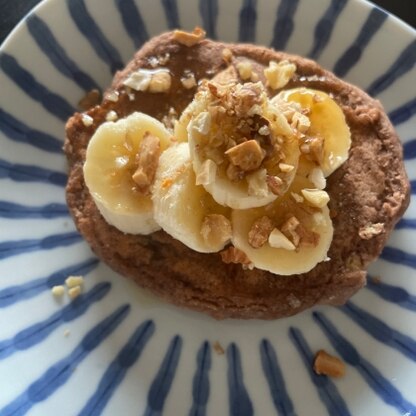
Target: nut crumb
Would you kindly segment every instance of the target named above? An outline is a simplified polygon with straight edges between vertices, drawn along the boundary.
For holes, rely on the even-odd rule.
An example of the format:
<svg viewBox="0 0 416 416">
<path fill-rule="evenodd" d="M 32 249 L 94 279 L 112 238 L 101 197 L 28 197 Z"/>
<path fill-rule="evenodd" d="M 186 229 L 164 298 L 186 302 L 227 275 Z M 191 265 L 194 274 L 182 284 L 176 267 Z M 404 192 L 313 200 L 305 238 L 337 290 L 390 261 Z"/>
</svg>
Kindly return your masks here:
<svg viewBox="0 0 416 416">
<path fill-rule="evenodd" d="M 68 277 L 65 281 L 65 283 L 68 288 L 72 288 L 74 287 L 83 285 L 84 281 L 84 280 L 83 276 L 68 276 Z"/>
<path fill-rule="evenodd" d="M 89 126 L 93 125 L 94 119 L 90 116 L 86 114 L 82 114 L 81 118 L 83 123 L 85 127 L 89 127 Z"/>
<path fill-rule="evenodd" d="M 194 46 L 194 45 L 198 43 L 205 38 L 205 36 L 206 32 L 201 28 L 197 26 L 192 32 L 188 32 L 180 30 L 175 30 L 173 36 L 175 40 L 179 43 L 188 47 Z"/>
<path fill-rule="evenodd" d="M 266 178 L 266 182 L 271 192 L 276 195 L 281 195 L 283 191 L 283 181 L 280 177 L 276 176 L 267 175 Z"/>
<path fill-rule="evenodd" d="M 184 75 L 180 80 L 185 89 L 189 89 L 193 88 L 198 85 L 197 84 L 194 74 L 190 72 L 186 73 Z"/>
<path fill-rule="evenodd" d="M 327 205 L 330 199 L 328 193 L 326 191 L 318 189 L 302 189 L 301 192 L 304 198 L 313 206 L 318 208 L 322 208 Z"/>
<path fill-rule="evenodd" d="M 384 223 L 376 223 L 374 224 L 370 224 L 364 227 L 361 227 L 358 232 L 361 239 L 368 240 L 382 233 L 384 233 L 385 229 L 384 227 Z"/>
<path fill-rule="evenodd" d="M 65 289 L 63 285 L 57 285 L 52 287 L 51 291 L 54 297 L 59 298 L 63 296 L 65 292 Z"/>
<path fill-rule="evenodd" d="M 252 75 L 252 65 L 250 62 L 246 61 L 240 61 L 236 66 L 240 77 L 243 81 L 247 81 L 251 79 Z"/>
<path fill-rule="evenodd" d="M 201 168 L 196 177 L 196 185 L 208 185 L 214 182 L 216 177 L 217 167 L 217 166 L 214 161 L 210 159 L 206 159 L 201 166 Z"/>
<path fill-rule="evenodd" d="M 274 228 L 273 222 L 268 216 L 264 216 L 256 220 L 255 220 L 250 229 L 248 235 L 248 241 L 251 247 L 255 248 L 259 248 L 263 246 L 268 240 L 270 234 Z"/>
<path fill-rule="evenodd" d="M 204 241 L 213 244 L 223 245 L 231 239 L 232 235 L 232 230 L 231 223 L 224 215 L 218 214 L 210 214 L 205 216 L 202 222 L 200 233 Z"/>
<path fill-rule="evenodd" d="M 63 333 L 64 337 L 68 337 L 70 335 L 70 331 L 67 329 L 63 331 L 65 332 Z"/>
<path fill-rule="evenodd" d="M 110 110 L 107 114 L 106 117 L 106 121 L 113 122 L 117 120 L 118 119 L 118 115 L 117 114 L 114 110 Z"/>
<path fill-rule="evenodd" d="M 225 153 L 228 157 L 230 161 L 233 165 L 238 167 L 244 171 L 248 171 L 253 170 L 259 168 L 265 156 L 265 153 L 259 144 L 256 140 L 248 140 L 233 147 L 227 150 Z"/>
<path fill-rule="evenodd" d="M 117 102 L 119 98 L 119 94 L 118 92 L 113 90 L 114 91 L 107 92 L 105 96 L 105 98 L 109 101 L 113 102 Z"/>
<path fill-rule="evenodd" d="M 68 295 L 70 298 L 72 300 L 78 297 L 81 293 L 81 286 L 73 286 L 75 287 L 71 287 L 68 291 Z"/>
<path fill-rule="evenodd" d="M 92 89 L 86 93 L 84 97 L 80 100 L 78 104 L 81 109 L 85 111 L 99 104 L 101 98 L 101 94 L 99 90 L 97 89 Z"/>
<path fill-rule="evenodd" d="M 271 232 L 268 238 L 269 245 L 274 248 L 280 248 L 291 251 L 295 250 L 296 248 L 294 244 L 279 230 L 275 227 Z"/>
<path fill-rule="evenodd" d="M 344 362 L 338 358 L 329 354 L 323 350 L 319 350 L 315 356 L 313 368 L 316 374 L 321 375 L 326 375 L 326 376 L 339 378 L 344 376 L 346 371 L 346 367 Z"/>
<path fill-rule="evenodd" d="M 268 68 L 264 69 L 264 74 L 267 81 L 267 85 L 274 90 L 282 88 L 289 82 L 293 75 L 296 71 L 296 65 L 286 60 L 277 63 L 274 61 L 270 61 Z"/>
<path fill-rule="evenodd" d="M 225 351 L 224 349 L 219 342 L 220 341 L 215 341 L 212 345 L 215 352 L 219 355 L 224 355 Z"/>
<path fill-rule="evenodd" d="M 281 171 L 285 173 L 289 173 L 293 171 L 294 170 L 294 166 L 289 164 L 283 163 L 279 163 L 279 165 L 278 165 Z"/>
<path fill-rule="evenodd" d="M 296 247 L 298 246 L 300 241 L 300 237 L 297 231 L 298 226 L 299 227 L 300 223 L 298 219 L 294 216 L 292 216 L 281 226 L 281 230 L 284 235 L 291 240 L 291 241 L 295 246 Z"/>
<path fill-rule="evenodd" d="M 227 264 L 233 263 L 236 264 L 240 264 L 247 265 L 252 264 L 250 260 L 244 252 L 233 246 L 231 246 L 226 249 L 220 252 L 220 256 L 221 256 L 223 262 Z"/>
<path fill-rule="evenodd" d="M 148 87 L 149 92 L 154 93 L 163 93 L 169 91 L 171 86 L 171 76 L 169 72 L 164 70 L 163 71 L 159 71 L 153 74 L 151 77 Z"/>
</svg>

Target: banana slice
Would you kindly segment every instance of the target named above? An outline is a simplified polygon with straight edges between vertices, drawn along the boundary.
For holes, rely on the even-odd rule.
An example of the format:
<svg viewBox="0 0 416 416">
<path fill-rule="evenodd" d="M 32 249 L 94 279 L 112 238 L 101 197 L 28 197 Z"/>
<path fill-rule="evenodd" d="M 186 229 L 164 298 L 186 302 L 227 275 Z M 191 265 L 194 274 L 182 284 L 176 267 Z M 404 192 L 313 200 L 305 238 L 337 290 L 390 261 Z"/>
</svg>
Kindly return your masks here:
<svg viewBox="0 0 416 416">
<path fill-rule="evenodd" d="M 306 133 L 304 147 L 306 155 L 302 157 L 302 164 L 309 165 L 304 170 L 311 170 L 313 164 L 319 164 L 326 178 L 339 167 L 339 166 L 347 160 L 349 150 L 351 143 L 351 134 L 343 113 L 341 109 L 335 101 L 327 94 L 321 91 L 304 88 L 297 88 L 295 89 L 282 91 L 271 101 L 278 106 L 281 101 L 298 103 L 302 110 L 307 110 L 307 115 L 310 121 L 310 126 Z"/>
<path fill-rule="evenodd" d="M 158 153 L 166 149 L 171 143 L 171 133 L 157 120 L 145 114 L 136 112 L 124 119 L 120 119 L 116 122 L 106 122 L 99 127 L 89 142 L 86 154 L 86 159 L 83 169 L 86 184 L 98 208 L 106 221 L 123 232 L 133 234 L 150 234 L 160 228 L 153 218 L 153 206 L 150 195 L 141 188 L 149 178 L 142 172 L 137 172 L 139 151 L 143 152 L 143 157 L 150 157 L 154 170 L 157 163 Z M 142 149 L 145 137 L 152 137 L 154 141 L 153 153 Z"/>
<path fill-rule="evenodd" d="M 187 143 L 180 143 L 169 148 L 161 155 L 154 185 L 152 198 L 154 206 L 154 218 L 164 231 L 190 248 L 199 252 L 216 252 L 222 249 L 231 239 L 230 210 L 217 204 L 205 190 L 203 186 L 197 186 Z"/>
<path fill-rule="evenodd" d="M 300 154 L 297 137 L 284 116 L 275 109 L 268 101 L 264 87 L 261 83 L 231 84 L 225 85 L 208 82 L 200 90 L 193 101 L 183 113 L 175 128 L 175 137 L 188 139 L 193 167 L 198 184 L 202 184 L 217 203 L 236 209 L 246 209 L 265 205 L 273 201 L 287 190 L 295 175 Z M 211 181 L 200 181 L 199 176 L 205 176 L 207 164 L 217 166 Z"/>
<path fill-rule="evenodd" d="M 333 235 L 332 223 L 326 203 L 325 192 L 321 190 L 311 189 L 312 185 L 306 178 L 297 176 L 288 192 L 268 206 L 247 210 L 232 210 L 232 216 L 233 238 L 231 243 L 246 254 L 255 267 L 280 275 L 291 275 L 308 272 L 318 263 L 326 259 Z"/>
</svg>

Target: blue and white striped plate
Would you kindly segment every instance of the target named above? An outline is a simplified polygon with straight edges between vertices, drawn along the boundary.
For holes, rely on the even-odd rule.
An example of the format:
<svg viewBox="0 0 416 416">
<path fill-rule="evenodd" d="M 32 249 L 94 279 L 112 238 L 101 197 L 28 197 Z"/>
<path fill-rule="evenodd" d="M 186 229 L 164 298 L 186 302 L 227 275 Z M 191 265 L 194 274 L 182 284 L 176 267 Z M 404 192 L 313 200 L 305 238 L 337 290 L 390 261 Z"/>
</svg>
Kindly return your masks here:
<svg viewBox="0 0 416 416">
<path fill-rule="evenodd" d="M 416 208 L 414 200 L 370 274 L 381 276 L 381 284 L 370 283 L 343 308 L 319 308 L 288 319 L 271 322 L 215 321 L 205 316 L 172 307 L 147 294 L 100 263 L 76 231 L 65 204 L 66 161 L 61 149 L 65 122 L 86 90 L 108 85 L 115 70 L 123 66 L 146 39 L 170 28 L 204 26 L 210 37 L 231 41 L 254 42 L 312 57 L 342 77 L 357 84 L 382 101 L 404 143 L 406 164 L 415 192 L 416 186 L 416 34 L 412 29 L 373 5 L 360 0 L 46 0 L 25 19 L 5 42 L 0 53 L 0 415 L 171 415 L 373 415 L 416 415 Z M 310 367 L 314 351 L 322 348 L 342 358 L 347 364 L 347 377 L 337 381 L 315 375 Z M 72 303 L 55 301 L 49 289 L 71 274 L 85 275 L 85 293 Z M 211 347 L 216 340 L 226 349 L 222 356 Z"/>
</svg>

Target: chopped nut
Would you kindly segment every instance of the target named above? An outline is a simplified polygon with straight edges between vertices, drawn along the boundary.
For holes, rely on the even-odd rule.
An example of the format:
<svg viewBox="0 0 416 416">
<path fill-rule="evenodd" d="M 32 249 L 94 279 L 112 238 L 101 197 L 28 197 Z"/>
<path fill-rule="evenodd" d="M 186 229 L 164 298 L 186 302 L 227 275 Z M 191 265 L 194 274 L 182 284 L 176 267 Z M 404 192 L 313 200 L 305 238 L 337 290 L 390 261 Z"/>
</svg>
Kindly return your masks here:
<svg viewBox="0 0 416 416">
<path fill-rule="evenodd" d="M 304 200 L 304 198 L 300 195 L 296 193 L 292 192 L 291 191 L 291 195 L 294 200 L 298 203 L 302 203 Z"/>
<path fill-rule="evenodd" d="M 196 86 L 197 84 L 195 77 L 193 73 L 187 73 L 186 75 L 181 78 L 181 82 L 185 89 L 190 89 Z"/>
<path fill-rule="evenodd" d="M 361 227 L 358 232 L 361 239 L 368 240 L 382 233 L 384 233 L 385 229 L 384 227 L 384 223 L 376 223 L 374 224 L 370 224 L 364 227 Z"/>
<path fill-rule="evenodd" d="M 231 50 L 227 48 L 224 48 L 222 51 L 222 57 L 224 61 L 228 64 L 231 62 L 232 58 L 233 55 Z"/>
<path fill-rule="evenodd" d="M 313 168 L 310 173 L 309 172 L 308 179 L 319 189 L 324 189 L 326 186 L 326 180 L 323 172 L 322 169 L 318 168 Z"/>
<path fill-rule="evenodd" d="M 234 164 L 229 164 L 229 165 L 226 170 L 226 174 L 229 179 L 234 182 L 237 182 L 243 179 L 245 175 L 245 172 L 238 167 L 233 165 Z"/>
<path fill-rule="evenodd" d="M 271 134 L 270 129 L 268 125 L 264 125 L 259 128 L 258 132 L 260 135 L 267 136 Z"/>
<path fill-rule="evenodd" d="M 295 245 L 279 230 L 275 227 L 271 232 L 268 239 L 269 245 L 274 248 L 280 248 L 291 251 L 296 249 Z"/>
<path fill-rule="evenodd" d="M 170 52 L 169 54 L 168 52 L 163 55 L 159 55 L 157 58 L 159 62 L 160 65 L 165 65 L 169 62 L 170 58 Z"/>
<path fill-rule="evenodd" d="M 246 61 L 241 61 L 243 62 L 240 62 L 236 65 L 239 75 L 243 81 L 250 80 L 252 75 L 252 65 L 250 62 Z"/>
<path fill-rule="evenodd" d="M 137 91 L 145 91 L 148 89 L 150 82 L 152 78 L 152 72 L 148 70 L 142 69 L 133 72 L 123 81 L 123 85 L 127 86 Z"/>
<path fill-rule="evenodd" d="M 296 228 L 296 233 L 299 235 L 300 241 L 299 245 L 303 247 L 315 247 L 319 244 L 320 236 L 319 234 L 313 231 L 306 228 L 301 224 Z"/>
<path fill-rule="evenodd" d="M 314 370 L 316 374 L 321 375 L 326 375 L 332 377 L 342 377 L 345 375 L 346 369 L 345 363 L 338 358 L 333 356 L 329 354 L 323 350 L 319 350 L 315 356 L 314 365 Z"/>
<path fill-rule="evenodd" d="M 69 276 L 65 281 L 65 283 L 68 288 L 72 288 L 77 286 L 81 286 L 83 284 L 84 280 L 83 276 Z"/>
<path fill-rule="evenodd" d="M 85 127 L 89 127 L 89 126 L 93 125 L 94 119 L 90 116 L 86 114 L 82 114 L 81 120 L 82 118 L 82 123 L 83 123 Z"/>
<path fill-rule="evenodd" d="M 213 348 L 215 352 L 219 355 L 224 355 L 225 352 L 223 348 L 219 342 L 217 341 L 216 340 L 213 344 Z"/>
<path fill-rule="evenodd" d="M 290 239 L 295 246 L 296 247 L 299 245 L 300 241 L 300 237 L 296 230 L 299 227 L 300 223 L 298 219 L 296 217 L 292 216 L 281 226 L 281 230 L 284 235 Z"/>
<path fill-rule="evenodd" d="M 113 90 L 114 91 L 107 92 L 105 96 L 105 98 L 109 101 L 113 102 L 117 102 L 119 98 L 119 94 L 118 92 Z"/>
<path fill-rule="evenodd" d="M 57 285 L 52 287 L 51 291 L 54 297 L 62 297 L 64 295 L 65 291 L 65 289 L 63 285 Z"/>
<path fill-rule="evenodd" d="M 202 135 L 206 135 L 209 133 L 211 126 L 211 116 L 209 112 L 208 111 L 204 111 L 204 112 L 199 113 L 195 119 L 194 119 L 192 124 L 192 128 L 200 134 Z"/>
<path fill-rule="evenodd" d="M 232 235 L 231 223 L 225 216 L 218 214 L 208 214 L 203 220 L 200 231 L 204 241 L 208 243 L 213 244 L 223 245 L 229 241 Z"/>
<path fill-rule="evenodd" d="M 294 166 L 289 164 L 283 163 L 279 163 L 279 165 L 278 165 L 280 170 L 285 173 L 289 173 L 293 171 L 294 170 Z"/>
<path fill-rule="evenodd" d="M 268 240 L 270 234 L 274 228 L 274 225 L 271 219 L 267 216 L 264 216 L 254 221 L 248 234 L 248 241 L 251 247 L 255 248 L 259 248 L 263 246 Z"/>
<path fill-rule="evenodd" d="M 132 176 L 132 178 L 136 185 L 137 190 L 143 195 L 148 195 L 150 191 L 150 188 L 154 181 L 156 171 L 158 164 L 160 152 L 160 139 L 149 132 L 146 132 L 140 144 L 138 153 L 136 158 L 138 167 Z"/>
<path fill-rule="evenodd" d="M 273 194 L 277 195 L 281 195 L 283 191 L 283 181 L 280 177 L 276 176 L 267 175 L 266 178 L 266 182 L 269 188 Z"/>
<path fill-rule="evenodd" d="M 68 291 L 68 295 L 72 300 L 79 296 L 81 293 L 81 286 L 73 286 L 75 287 L 71 287 Z"/>
<path fill-rule="evenodd" d="M 264 74 L 267 80 L 267 84 L 270 88 L 275 89 L 283 88 L 289 81 L 292 77 L 296 70 L 296 65 L 285 60 L 278 63 L 271 61 L 269 63 L 269 67 L 264 70 Z"/>
<path fill-rule="evenodd" d="M 101 98 L 101 94 L 99 90 L 97 89 L 93 89 L 88 92 L 85 95 L 79 102 L 78 104 L 81 109 L 85 111 L 89 109 L 94 106 L 99 104 Z"/>
<path fill-rule="evenodd" d="M 198 43 L 203 39 L 204 39 L 206 33 L 203 29 L 199 27 L 195 27 L 193 31 L 194 32 L 188 32 L 180 30 L 175 30 L 173 36 L 175 40 L 179 43 L 184 45 L 188 47 L 190 47 Z"/>
<path fill-rule="evenodd" d="M 312 206 L 320 208 L 326 206 L 330 199 L 328 193 L 325 191 L 317 189 L 303 189 L 301 192 L 304 197 Z"/>
<path fill-rule="evenodd" d="M 118 115 L 117 114 L 114 110 L 111 110 L 107 113 L 106 117 L 106 121 L 113 121 L 113 122 L 117 120 L 118 119 Z"/>
<path fill-rule="evenodd" d="M 261 197 L 266 197 L 269 193 L 269 189 L 266 180 L 267 173 L 266 169 L 262 169 L 257 171 L 246 176 L 246 178 L 248 185 L 248 195 L 253 195 Z"/>
<path fill-rule="evenodd" d="M 70 331 L 67 329 L 63 331 L 65 332 L 62 334 L 66 337 L 68 337 L 70 335 Z"/>
<path fill-rule="evenodd" d="M 214 161 L 210 160 L 212 159 L 206 159 L 201 166 L 201 170 L 198 173 L 196 177 L 196 185 L 208 185 L 214 182 L 216 177 L 217 167 L 217 166 Z"/>
<path fill-rule="evenodd" d="M 171 86 L 171 76 L 169 72 L 164 70 L 165 71 L 159 71 L 155 73 L 151 76 L 151 79 L 148 88 L 149 92 L 154 93 L 163 93 L 169 91 Z"/>
<path fill-rule="evenodd" d="M 251 264 L 250 260 L 244 252 L 233 246 L 231 246 L 226 249 L 220 252 L 220 255 L 224 263 L 229 264 L 231 263 L 247 265 Z"/>
<path fill-rule="evenodd" d="M 314 161 L 321 163 L 324 157 L 324 140 L 320 137 L 307 137 L 304 142 L 300 147 L 301 152 L 310 156 L 307 156 Z"/>
<path fill-rule="evenodd" d="M 299 131 L 301 133 L 306 133 L 308 129 L 309 129 L 311 124 L 309 118 L 303 114 L 299 112 L 295 112 L 292 118 L 292 127 Z"/>
<path fill-rule="evenodd" d="M 227 150 L 225 153 L 228 157 L 230 161 L 233 165 L 238 167 L 244 171 L 248 171 L 253 170 L 259 168 L 265 156 L 265 153 L 256 140 L 249 140 Z"/>
</svg>

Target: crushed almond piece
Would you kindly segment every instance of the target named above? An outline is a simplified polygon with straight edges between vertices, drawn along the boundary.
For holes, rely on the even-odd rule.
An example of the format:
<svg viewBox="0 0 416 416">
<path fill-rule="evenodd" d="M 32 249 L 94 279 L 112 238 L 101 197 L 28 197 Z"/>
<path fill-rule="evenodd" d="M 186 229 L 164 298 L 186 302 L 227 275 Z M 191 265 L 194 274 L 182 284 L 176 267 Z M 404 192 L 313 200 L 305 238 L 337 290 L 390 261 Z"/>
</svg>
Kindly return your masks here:
<svg viewBox="0 0 416 416">
<path fill-rule="evenodd" d="M 137 168 L 132 177 L 137 186 L 136 187 L 139 192 L 143 195 L 149 195 L 151 185 L 153 184 L 160 154 L 160 139 L 149 132 L 146 132 L 140 144 L 138 153 L 136 158 L 137 162 Z"/>
<path fill-rule="evenodd" d="M 268 242 L 271 247 L 276 248 L 281 248 L 283 249 L 292 251 L 296 249 L 295 245 L 279 230 L 275 227 L 271 232 L 268 238 Z"/>
<path fill-rule="evenodd" d="M 199 113 L 195 119 L 194 119 L 192 128 L 200 134 L 205 135 L 209 133 L 211 126 L 211 116 L 209 112 L 208 111 L 204 111 L 204 112 Z"/>
<path fill-rule="evenodd" d="M 101 99 L 101 94 L 99 90 L 97 89 L 93 89 L 89 91 L 88 91 L 83 98 L 79 101 L 78 105 L 81 109 L 85 111 L 96 105 L 98 105 Z"/>
<path fill-rule="evenodd" d="M 152 75 L 148 87 L 149 92 L 154 93 L 163 93 L 169 91 L 171 86 L 171 76 L 169 72 L 167 71 L 158 71 Z"/>
<path fill-rule="evenodd" d="M 291 193 L 292 198 L 296 201 L 295 202 L 299 203 L 303 203 L 304 202 L 304 198 L 300 195 L 296 193 L 292 192 Z"/>
<path fill-rule="evenodd" d="M 298 246 L 300 241 L 300 237 L 298 233 L 296 231 L 297 229 L 300 224 L 299 220 L 294 216 L 292 216 L 281 226 L 281 230 L 284 235 L 289 238 L 296 247 Z"/>
<path fill-rule="evenodd" d="M 114 91 L 107 92 L 105 96 L 105 98 L 109 101 L 113 102 L 117 102 L 119 99 L 119 94 L 118 92 L 113 90 Z"/>
<path fill-rule="evenodd" d="M 291 124 L 293 128 L 297 130 L 301 133 L 306 133 L 308 129 L 309 129 L 311 124 L 309 118 L 303 114 L 299 112 L 295 112 L 292 118 L 292 122 Z"/>
<path fill-rule="evenodd" d="M 184 87 L 184 88 L 189 89 L 193 88 L 198 85 L 197 84 L 195 77 L 193 73 L 188 73 L 181 77 L 181 82 Z"/>
<path fill-rule="evenodd" d="M 232 230 L 231 223 L 224 215 L 218 214 L 209 214 L 204 218 L 202 223 L 200 232 L 205 242 L 212 243 L 217 242 L 219 245 L 227 243 L 231 238 L 232 234 Z"/>
<path fill-rule="evenodd" d="M 83 123 L 85 127 L 89 127 L 89 126 L 93 125 L 94 119 L 90 116 L 86 114 L 82 114 L 81 118 Z"/>
<path fill-rule="evenodd" d="M 315 356 L 313 368 L 316 374 L 321 375 L 325 375 L 338 378 L 344 376 L 346 371 L 346 367 L 344 362 L 338 358 L 329 354 L 323 350 L 319 350 Z"/>
<path fill-rule="evenodd" d="M 196 177 L 196 185 L 208 185 L 214 182 L 216 177 L 217 167 L 217 166 L 214 161 L 210 160 L 212 159 L 206 159 L 201 166 L 201 168 Z"/>
<path fill-rule="evenodd" d="M 83 285 L 84 280 L 83 276 L 69 276 L 65 281 L 65 283 L 68 288 L 72 288 L 74 287 Z"/>
<path fill-rule="evenodd" d="M 324 142 L 322 138 L 318 137 L 307 137 L 304 142 L 300 147 L 301 152 L 307 155 L 310 159 L 319 163 L 323 162 L 324 154 Z"/>
<path fill-rule="evenodd" d="M 270 129 L 268 125 L 264 125 L 259 128 L 258 132 L 260 135 L 267 136 L 271 134 Z"/>
<path fill-rule="evenodd" d="M 53 295 L 53 296 L 58 298 L 63 296 L 65 292 L 65 289 L 63 285 L 57 285 L 52 287 L 51 291 Z"/>
<path fill-rule="evenodd" d="M 266 182 L 271 192 L 276 195 L 281 195 L 283 191 L 283 181 L 280 177 L 276 176 L 267 175 L 266 178 Z"/>
<path fill-rule="evenodd" d="M 361 239 L 368 240 L 382 233 L 384 233 L 385 230 L 384 223 L 376 223 L 374 224 L 370 224 L 364 227 L 360 228 L 358 233 Z"/>
<path fill-rule="evenodd" d="M 252 65 L 250 62 L 246 61 L 241 61 L 236 65 L 239 75 L 243 81 L 246 81 L 251 79 L 252 73 Z"/>
<path fill-rule="evenodd" d="M 251 247 L 255 248 L 259 248 L 263 246 L 268 240 L 270 234 L 274 228 L 273 222 L 268 216 L 264 216 L 254 221 L 248 234 L 248 241 Z"/>
<path fill-rule="evenodd" d="M 188 32 L 180 30 L 175 30 L 173 36 L 175 40 L 179 43 L 189 47 L 193 46 L 198 43 L 205 38 L 206 33 L 203 29 L 199 27 L 195 27 L 193 31 L 194 32 Z"/>
<path fill-rule="evenodd" d="M 267 173 L 266 169 L 260 169 L 255 172 L 250 174 L 246 176 L 246 178 L 248 185 L 248 195 L 253 195 L 261 197 L 268 196 L 269 190 L 266 180 Z"/>
<path fill-rule="evenodd" d="M 251 262 L 247 255 L 242 251 L 234 246 L 231 246 L 226 249 L 220 252 L 220 255 L 224 263 L 229 264 L 231 263 L 247 265 L 251 264 Z"/>
<path fill-rule="evenodd" d="M 159 55 L 157 58 L 160 65 L 165 65 L 169 62 L 170 58 L 170 52 L 169 54 L 168 52 L 163 55 Z"/>
<path fill-rule="evenodd" d="M 296 233 L 299 235 L 300 241 L 299 245 L 303 247 L 316 247 L 319 243 L 320 239 L 320 235 L 317 233 L 304 227 L 301 223 L 296 229 Z"/>
<path fill-rule="evenodd" d="M 78 297 L 81 293 L 81 286 L 73 286 L 75 287 L 71 287 L 68 291 L 68 295 L 70 298 L 72 300 Z"/>
<path fill-rule="evenodd" d="M 284 87 L 290 80 L 296 71 L 296 65 L 286 60 L 277 63 L 274 61 L 270 61 L 268 68 L 264 69 L 264 74 L 266 78 L 268 86 L 273 89 L 279 89 Z"/>
<path fill-rule="evenodd" d="M 145 91 L 148 89 L 152 76 L 152 72 L 148 70 L 140 69 L 129 74 L 127 78 L 123 81 L 123 85 L 137 91 Z"/>
<path fill-rule="evenodd" d="M 215 352 L 219 355 L 224 355 L 225 351 L 224 349 L 218 341 L 215 341 L 213 344 L 213 348 Z"/>
<path fill-rule="evenodd" d="M 238 167 L 244 171 L 248 171 L 253 170 L 259 168 L 265 156 L 265 153 L 259 144 L 256 140 L 248 140 L 229 149 L 224 153 L 228 156 L 230 161 L 233 165 Z"/>
<path fill-rule="evenodd" d="M 289 173 L 293 171 L 294 170 L 294 166 L 289 164 L 283 163 L 279 163 L 279 165 L 278 165 L 280 170 L 285 173 Z"/>
<path fill-rule="evenodd" d="M 330 199 L 328 194 L 326 191 L 318 189 L 305 189 L 301 190 L 303 196 L 312 206 L 320 208 L 326 206 Z"/>
<path fill-rule="evenodd" d="M 113 121 L 113 122 L 117 120 L 118 119 L 118 115 L 117 114 L 114 110 L 111 110 L 107 113 L 106 117 L 106 121 Z"/>
<path fill-rule="evenodd" d="M 222 51 L 222 57 L 224 61 L 228 64 L 231 62 L 233 54 L 231 50 L 227 48 L 224 48 Z"/>
<path fill-rule="evenodd" d="M 326 180 L 323 172 L 322 169 L 318 168 L 313 168 L 310 173 L 309 172 L 308 179 L 319 189 L 324 189 L 326 186 Z"/>
</svg>

